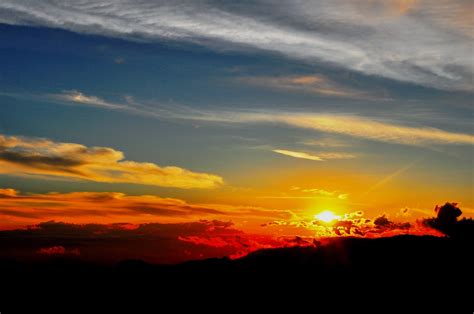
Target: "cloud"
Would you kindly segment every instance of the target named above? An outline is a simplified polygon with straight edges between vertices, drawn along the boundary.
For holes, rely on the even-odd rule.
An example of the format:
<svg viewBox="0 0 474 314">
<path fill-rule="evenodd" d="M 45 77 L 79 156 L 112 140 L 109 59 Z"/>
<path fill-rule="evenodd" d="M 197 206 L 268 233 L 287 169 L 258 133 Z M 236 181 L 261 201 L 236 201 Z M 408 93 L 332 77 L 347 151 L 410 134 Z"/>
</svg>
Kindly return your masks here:
<svg viewBox="0 0 474 314">
<path fill-rule="evenodd" d="M 466 217 L 460 220 L 457 219 L 463 214 L 457 203 L 451 203 L 447 202 L 442 206 L 435 206 L 435 211 L 438 215 L 434 218 L 423 219 L 423 224 L 438 230 L 451 237 L 470 241 L 474 240 L 474 220 L 471 218 L 467 219 Z"/>
<path fill-rule="evenodd" d="M 340 134 L 384 142 L 390 142 L 402 144 L 416 145 L 426 143 L 457 144 L 474 144 L 474 136 L 469 134 L 450 132 L 434 128 L 422 127 L 412 127 L 383 122 L 362 117 L 352 116 L 341 116 L 331 115 L 309 116 L 298 115 L 284 116 L 275 117 L 276 119 L 293 126 L 317 130 L 324 132 Z"/>
<path fill-rule="evenodd" d="M 191 212 L 195 209 L 202 213 L 203 205 L 191 205 L 178 200 L 160 198 L 149 196 L 127 196 L 117 193 L 80 193 L 33 195 L 23 195 L 14 192 L 13 200 L 1 199 L 0 208 L 11 206 L 18 208 L 29 206 L 31 212 L 37 212 L 38 216 L 46 209 L 63 213 L 63 218 L 68 218 L 67 213 L 81 215 L 80 209 L 99 212 L 101 223 L 71 223 L 51 221 L 38 222 L 28 226 L 9 230 L 0 230 L 0 257 L 27 259 L 58 255 L 81 255 L 81 259 L 105 262 L 115 262 L 125 259 L 141 259 L 149 262 L 162 263 L 173 263 L 189 260 L 224 256 L 239 257 L 255 250 L 266 248 L 319 245 L 321 239 L 335 237 L 358 237 L 377 238 L 404 234 L 441 236 L 441 233 L 425 223 L 394 222 L 384 215 L 371 219 L 365 217 L 362 211 L 339 215 L 336 221 L 326 222 L 315 219 L 297 220 L 292 217 L 282 217 L 260 225 L 264 233 L 248 233 L 240 230 L 232 221 L 213 219 L 152 223 L 127 222 L 111 223 L 108 215 L 113 216 L 122 211 L 134 211 L 126 207 L 127 202 L 150 202 L 158 204 L 169 210 Z M 129 214 L 119 217 L 123 219 L 136 217 L 141 213 L 135 210 L 135 215 Z M 471 225 L 466 225 L 465 230 L 472 233 L 472 220 L 464 220 Z M 13 194 L 9 191 L 2 192 L 9 197 Z M 245 219 L 251 216 L 245 214 Z M 0 221 L 5 221 L 3 216 Z"/>
<path fill-rule="evenodd" d="M 318 197 L 330 198 L 334 198 L 340 200 L 347 200 L 349 195 L 349 194 L 338 191 L 339 190 L 331 191 L 325 189 L 317 188 L 304 188 L 296 186 L 290 187 L 291 194 L 284 193 L 284 195 L 276 196 L 266 196 L 262 198 L 289 199 L 312 199 L 316 197 L 312 196 L 306 196 L 301 194 L 307 194 L 314 195 Z"/>
<path fill-rule="evenodd" d="M 296 92 L 301 92 L 315 94 L 330 97 L 357 98 L 381 98 L 366 92 L 356 90 L 333 81 L 322 75 L 305 75 L 303 76 L 273 76 L 269 77 L 265 76 L 243 77 L 236 78 L 238 81 L 242 83 L 271 88 L 276 89 L 281 89 Z"/>
<path fill-rule="evenodd" d="M 193 118 L 209 121 L 220 122 L 249 123 L 279 123 L 288 125 L 299 128 L 310 129 L 321 132 L 339 134 L 371 140 L 383 142 L 410 145 L 445 144 L 455 144 L 470 145 L 474 144 L 474 136 L 470 134 L 451 132 L 431 127 L 418 127 L 402 125 L 359 116 L 349 115 L 320 114 L 308 113 L 286 113 L 282 112 L 266 113 L 252 112 L 254 113 L 233 112 L 225 113 L 212 113 L 200 115 Z"/>
<path fill-rule="evenodd" d="M 300 220 L 276 220 L 264 226 L 272 230 L 285 229 L 287 234 L 296 233 L 308 235 L 312 234 L 317 235 L 316 238 L 335 237 L 363 237 L 372 238 L 385 237 L 403 234 L 442 236 L 442 233 L 428 226 L 421 221 L 411 222 L 396 222 L 392 221 L 385 215 L 373 218 L 367 218 L 362 211 L 358 211 L 338 216 L 336 220 L 328 222 L 313 218 Z"/>
<path fill-rule="evenodd" d="M 89 105 L 95 101 L 98 108 L 116 109 L 129 113 L 160 119 L 182 120 L 213 123 L 255 123 L 288 125 L 294 127 L 313 130 L 320 132 L 344 135 L 382 142 L 422 146 L 431 144 L 470 145 L 474 144 L 474 136 L 466 133 L 453 132 L 427 126 L 409 126 L 384 120 L 350 114 L 336 114 L 305 112 L 290 112 L 266 110 L 265 112 L 259 111 L 208 110 L 195 109 L 182 105 L 165 106 L 161 104 L 145 105 L 136 101 L 128 95 L 124 104 L 110 102 L 95 96 L 86 95 L 80 92 L 48 95 L 49 99 L 65 101 L 83 105 L 84 103 L 74 101 L 75 93 Z M 354 158 L 352 154 L 340 153 L 321 153 L 316 156 L 325 159 L 343 159 Z M 313 141 L 305 141 L 304 144 L 311 145 L 318 145 L 324 147 L 338 147 L 347 146 L 345 142 L 324 141 L 320 143 Z M 13 97 L 22 97 L 22 95 L 7 94 Z"/>
<path fill-rule="evenodd" d="M 163 110 L 158 117 L 216 123 L 248 123 L 281 124 L 299 128 L 314 130 L 320 132 L 344 135 L 382 142 L 421 146 L 431 144 L 451 144 L 470 145 L 474 144 L 474 135 L 449 131 L 427 126 L 409 126 L 382 119 L 367 117 L 351 114 L 336 114 L 305 112 L 265 111 L 249 111 L 242 110 L 238 111 L 226 110 L 199 110 L 180 105 L 178 110 L 171 109 Z M 326 155 L 327 160 L 338 156 L 336 153 Z M 351 158 L 346 154 L 338 157 L 342 158 Z"/>
<path fill-rule="evenodd" d="M 348 159 L 355 158 L 355 155 L 354 155 L 347 153 L 318 153 L 317 155 L 304 152 L 299 152 L 287 150 L 277 149 L 271 151 L 273 151 L 273 152 L 287 156 L 293 157 L 296 158 L 304 159 L 316 161 L 323 161 L 333 159 Z"/>
<path fill-rule="evenodd" d="M 100 182 L 117 183 L 129 183 L 181 188 L 215 188 L 223 183 L 223 179 L 216 175 L 204 173 L 198 173 L 174 166 L 162 167 L 153 163 L 126 161 L 122 152 L 109 147 L 88 147 L 80 144 L 55 142 L 45 139 L 40 139 L 0 135 L 0 173 L 15 175 L 31 175 L 48 176 L 66 179 L 84 180 Z"/>
<path fill-rule="evenodd" d="M 295 158 L 311 160 L 316 161 L 323 161 L 323 159 L 321 157 L 307 153 L 302 152 L 298 152 L 286 150 L 282 150 L 275 149 L 273 152 L 287 156 L 293 157 Z"/>
<path fill-rule="evenodd" d="M 227 256 L 238 257 L 259 249 L 266 248 L 287 246 L 285 240 L 274 239 L 270 236 L 255 236 L 249 235 L 235 228 L 231 222 L 214 220 L 200 220 L 200 221 L 181 223 L 158 223 L 136 224 L 123 223 L 111 224 L 78 224 L 50 221 L 39 223 L 26 228 L 0 231 L 0 258 L 5 257 L 31 260 L 42 256 L 69 255 L 80 255 L 82 260 L 115 263 L 121 260 L 130 259 L 140 259 L 148 262 L 159 263 L 175 263 L 190 260 Z"/>
<path fill-rule="evenodd" d="M 275 5 L 263 0 L 253 2 L 252 5 L 211 2 L 182 1 L 178 3 L 146 0 L 140 2 L 128 0 L 118 2 L 105 0 L 99 2 L 88 0 L 79 2 L 70 0 L 57 1 L 5 0 L 0 3 L 0 22 L 16 25 L 32 25 L 66 29 L 80 33 L 93 34 L 150 42 L 169 40 L 201 44 L 222 51 L 222 48 L 239 50 L 244 49 L 266 51 L 276 53 L 313 64 L 317 62 L 333 65 L 361 73 L 450 90 L 472 90 L 472 77 L 474 66 L 471 59 L 472 51 L 472 1 L 467 0 L 415 1 L 411 0 L 381 1 L 358 0 L 354 1 L 324 0 L 306 2 L 296 1 Z"/>
<path fill-rule="evenodd" d="M 302 141 L 301 143 L 307 146 L 314 146 L 331 148 L 335 148 L 348 147 L 352 145 L 350 143 L 339 140 L 333 139 L 320 139 L 316 140 L 310 139 L 308 140 Z"/>
<path fill-rule="evenodd" d="M 54 94 L 48 95 L 56 100 L 70 102 L 85 105 L 100 107 L 107 109 L 123 109 L 127 106 L 110 102 L 109 102 L 98 97 L 86 95 L 79 91 L 75 90 L 69 90 L 63 92 L 59 94 Z"/>
<path fill-rule="evenodd" d="M 292 191 L 298 191 L 304 193 L 314 194 L 326 197 L 333 197 L 341 200 L 345 200 L 349 197 L 347 193 L 342 193 L 339 191 L 329 191 L 324 189 L 316 188 L 298 188 L 294 187 L 293 189 L 292 187 Z"/>
<path fill-rule="evenodd" d="M 122 57 L 118 57 L 114 59 L 114 63 L 119 64 L 124 64 L 126 60 L 124 60 L 126 59 Z"/>
<path fill-rule="evenodd" d="M 40 248 L 37 252 L 38 254 L 45 255 L 80 255 L 80 251 L 77 249 L 67 249 L 62 246 L 51 246 L 53 247 L 48 247 Z"/>
<path fill-rule="evenodd" d="M 157 221 L 166 222 L 181 222 L 205 218 L 212 219 L 226 219 L 231 218 L 238 221 L 249 219 L 263 220 L 288 219 L 292 216 L 292 212 L 285 210 L 275 210 L 258 207 L 246 206 L 238 206 L 219 204 L 192 204 L 180 199 L 162 197 L 150 195 L 130 195 L 114 192 L 84 192 L 62 193 L 32 194 L 24 195 L 13 189 L 0 189 L 0 228 L 9 228 L 13 226 L 34 224 L 47 220 L 57 220 L 84 223 L 90 223 L 99 220 L 103 223 L 115 223 L 124 221 L 135 223 L 153 222 Z"/>
</svg>

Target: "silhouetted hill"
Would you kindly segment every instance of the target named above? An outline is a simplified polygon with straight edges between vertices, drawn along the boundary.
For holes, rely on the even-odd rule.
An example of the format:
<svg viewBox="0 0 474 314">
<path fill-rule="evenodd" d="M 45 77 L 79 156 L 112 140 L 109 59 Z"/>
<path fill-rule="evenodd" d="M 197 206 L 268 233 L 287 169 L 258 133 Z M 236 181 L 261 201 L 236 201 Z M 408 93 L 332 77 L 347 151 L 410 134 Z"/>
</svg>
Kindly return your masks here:
<svg viewBox="0 0 474 314">
<path fill-rule="evenodd" d="M 139 260 L 129 260 L 110 266 L 83 262 L 79 259 L 56 258 L 38 263 L 22 263 L 11 260 L 2 260 L 0 270 L 2 288 L 9 287 L 9 294 L 19 288 L 24 295 L 40 295 L 46 291 L 50 294 L 69 292 L 70 296 L 85 287 L 87 293 L 102 294 L 114 291 L 127 294 L 131 292 L 178 294 L 235 293 L 239 291 L 252 294 L 273 292 L 298 293 L 308 293 L 307 286 L 311 287 L 312 293 L 328 293 L 332 291 L 339 294 L 356 293 L 398 293 L 412 299 L 419 293 L 439 294 L 442 302 L 454 297 L 459 301 L 471 300 L 468 296 L 473 282 L 472 267 L 474 263 L 471 240 L 406 235 L 387 238 L 368 239 L 364 238 L 337 238 L 319 247 L 296 247 L 261 250 L 235 260 L 221 258 L 187 262 L 175 265 L 152 265 Z M 151 284 L 152 290 L 147 289 Z"/>
</svg>

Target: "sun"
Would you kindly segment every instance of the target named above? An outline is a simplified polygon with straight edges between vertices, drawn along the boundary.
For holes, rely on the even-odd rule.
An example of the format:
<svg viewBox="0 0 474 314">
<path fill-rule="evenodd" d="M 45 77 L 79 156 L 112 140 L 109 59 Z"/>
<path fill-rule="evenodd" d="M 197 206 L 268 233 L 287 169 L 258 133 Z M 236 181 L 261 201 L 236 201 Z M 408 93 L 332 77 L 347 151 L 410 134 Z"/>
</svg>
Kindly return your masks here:
<svg viewBox="0 0 474 314">
<path fill-rule="evenodd" d="M 315 215 L 314 214 L 314 218 L 322 221 L 328 223 L 333 221 L 339 218 L 340 217 L 336 215 L 332 212 L 327 210 Z"/>
</svg>

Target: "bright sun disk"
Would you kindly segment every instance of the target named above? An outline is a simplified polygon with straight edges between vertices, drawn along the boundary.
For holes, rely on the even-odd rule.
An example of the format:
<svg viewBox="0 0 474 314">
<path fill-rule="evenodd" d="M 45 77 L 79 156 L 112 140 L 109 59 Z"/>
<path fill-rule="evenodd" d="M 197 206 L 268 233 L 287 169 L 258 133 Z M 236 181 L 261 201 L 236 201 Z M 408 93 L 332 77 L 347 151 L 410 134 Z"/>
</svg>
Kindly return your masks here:
<svg viewBox="0 0 474 314">
<path fill-rule="evenodd" d="M 333 212 L 329 211 L 324 211 L 316 215 L 314 215 L 314 218 L 322 221 L 328 223 L 339 218 L 339 216 L 336 216 Z"/>
</svg>

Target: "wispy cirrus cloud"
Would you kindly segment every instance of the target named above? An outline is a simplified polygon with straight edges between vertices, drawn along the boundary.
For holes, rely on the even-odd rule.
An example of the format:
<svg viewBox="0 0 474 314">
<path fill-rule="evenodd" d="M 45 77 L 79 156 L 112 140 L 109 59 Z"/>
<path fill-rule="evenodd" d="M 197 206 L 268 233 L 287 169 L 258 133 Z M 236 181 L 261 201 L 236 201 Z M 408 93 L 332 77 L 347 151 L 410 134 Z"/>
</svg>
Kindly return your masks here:
<svg viewBox="0 0 474 314">
<path fill-rule="evenodd" d="M 466 0 L 414 1 L 323 0 L 304 2 L 296 1 L 275 5 L 263 0 L 256 1 L 249 5 L 242 3 L 230 5 L 226 3 L 186 1 L 175 2 L 146 0 L 140 2 L 129 0 L 119 2 L 108 0 L 97 1 L 87 0 L 79 2 L 70 0 L 58 1 L 5 0 L 0 3 L 0 22 L 17 25 L 34 25 L 66 29 L 81 33 L 95 34 L 144 41 L 174 40 L 195 43 L 219 49 L 224 46 L 228 49 L 244 49 L 274 52 L 311 63 L 319 62 L 366 74 L 450 90 L 472 90 L 472 76 L 474 69 L 471 58 L 472 52 L 472 1 Z"/>
<path fill-rule="evenodd" d="M 273 152 L 287 156 L 295 158 L 311 160 L 316 161 L 323 161 L 333 159 L 351 159 L 356 157 L 355 155 L 347 153 L 342 153 L 338 152 L 328 153 L 323 152 L 323 153 L 312 154 L 312 153 L 294 151 L 279 149 L 274 149 Z"/>
<path fill-rule="evenodd" d="M 215 112 L 193 117 L 193 119 L 205 121 L 222 122 L 247 123 L 276 123 L 328 133 L 338 134 L 376 141 L 391 143 L 410 145 L 446 144 L 474 145 L 474 135 L 447 131 L 436 128 L 423 126 L 416 127 L 404 125 L 372 118 L 346 114 L 306 113 L 270 112 L 265 113 L 259 112 Z"/>
<path fill-rule="evenodd" d="M 175 166 L 162 167 L 156 164 L 148 162 L 138 162 L 125 160 L 123 152 L 107 147 L 88 147 L 80 144 L 56 142 L 46 139 L 6 136 L 0 134 L 0 173 L 15 175 L 26 175 L 47 176 L 72 180 L 83 180 L 113 183 L 128 183 L 180 188 L 215 188 L 223 183 L 223 179 L 219 176 L 212 174 L 195 172 Z"/>
<path fill-rule="evenodd" d="M 327 97 L 333 97 L 357 99 L 380 99 L 384 98 L 383 95 L 376 95 L 372 92 L 369 92 L 358 90 L 334 81 L 323 75 L 294 75 L 292 76 L 250 76 L 237 78 L 237 81 L 246 84 L 265 87 L 268 88 L 284 90 L 295 92 L 299 92 L 315 94 Z"/>
<path fill-rule="evenodd" d="M 330 133 L 340 134 L 372 140 L 391 143 L 395 143 L 413 145 L 420 145 L 432 143 L 447 144 L 474 144 L 474 136 L 470 134 L 451 132 L 429 127 L 415 127 L 380 121 L 363 117 L 344 115 L 326 115 L 321 115 L 308 116 L 300 115 L 286 115 L 278 116 L 277 119 L 290 125 Z"/>
<path fill-rule="evenodd" d="M 325 189 L 319 188 L 306 188 L 296 187 L 296 186 L 291 188 L 291 191 L 312 194 L 321 196 L 325 197 L 336 198 L 340 200 L 345 200 L 348 198 L 349 194 L 340 192 L 341 191 L 330 191 Z"/>
<path fill-rule="evenodd" d="M 316 161 L 323 161 L 323 159 L 321 157 L 311 154 L 303 152 L 298 152 L 286 150 L 276 149 L 272 151 L 273 152 L 287 156 L 302 159 L 304 159 Z"/>
<path fill-rule="evenodd" d="M 252 123 L 289 125 L 289 126 L 333 134 L 338 134 L 381 142 L 411 145 L 447 144 L 452 145 L 474 145 L 474 135 L 466 133 L 454 132 L 427 126 L 409 126 L 392 122 L 387 119 L 383 120 L 351 114 L 335 114 L 308 112 L 290 112 L 270 110 L 253 111 L 247 110 L 234 111 L 229 109 L 223 108 L 212 110 L 195 109 L 188 106 L 180 105 L 167 106 L 155 103 L 151 104 L 145 104 L 136 101 L 130 96 L 126 97 L 126 102 L 122 103 L 110 102 L 100 97 L 86 94 L 78 91 L 55 94 L 40 95 L 34 95 L 30 97 L 50 99 L 52 95 L 56 101 L 66 102 L 70 104 L 87 105 L 93 105 L 97 108 L 119 110 L 127 113 L 140 115 L 158 119 L 186 120 L 191 121 L 214 123 Z M 9 96 L 22 98 L 22 95 L 14 94 L 5 94 Z M 336 159 L 337 155 L 330 156 L 326 155 L 326 159 Z M 306 141 L 306 143 L 316 143 Z"/>
<path fill-rule="evenodd" d="M 79 91 L 75 90 L 67 90 L 60 93 L 47 95 L 54 100 L 67 102 L 79 104 L 83 105 L 94 106 L 106 109 L 125 109 L 128 107 L 125 105 L 107 101 L 101 98 L 94 96 L 87 95 Z"/>
</svg>

